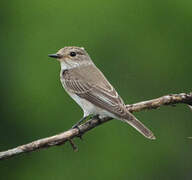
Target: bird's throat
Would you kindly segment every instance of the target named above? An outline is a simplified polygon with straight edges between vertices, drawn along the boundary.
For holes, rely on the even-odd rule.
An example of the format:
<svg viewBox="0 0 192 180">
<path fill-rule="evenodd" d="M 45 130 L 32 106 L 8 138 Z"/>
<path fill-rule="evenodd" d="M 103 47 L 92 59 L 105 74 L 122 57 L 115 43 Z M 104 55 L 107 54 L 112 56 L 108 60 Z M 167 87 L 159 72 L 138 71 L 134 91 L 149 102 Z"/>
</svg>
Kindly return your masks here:
<svg viewBox="0 0 192 180">
<path fill-rule="evenodd" d="M 71 60 L 67 60 L 65 61 L 61 61 L 60 65 L 61 63 L 61 69 L 63 70 L 67 70 L 75 68 L 78 68 L 82 66 L 87 66 L 93 64 L 93 62 L 91 61 L 84 61 L 78 62 Z"/>
</svg>

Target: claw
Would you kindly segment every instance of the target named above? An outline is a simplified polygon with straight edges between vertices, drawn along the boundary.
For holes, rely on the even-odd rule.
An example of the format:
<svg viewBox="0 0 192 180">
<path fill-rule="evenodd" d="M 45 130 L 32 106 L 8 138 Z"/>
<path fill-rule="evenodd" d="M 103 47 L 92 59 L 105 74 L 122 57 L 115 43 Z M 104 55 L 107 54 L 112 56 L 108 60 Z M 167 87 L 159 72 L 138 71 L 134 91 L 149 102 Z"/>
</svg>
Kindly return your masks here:
<svg viewBox="0 0 192 180">
<path fill-rule="evenodd" d="M 76 137 L 78 137 L 82 140 L 83 140 L 82 136 L 83 134 L 80 129 L 78 125 L 74 124 L 76 125 L 72 126 L 72 130 L 73 129 L 77 128 L 79 132 L 79 135 Z"/>
</svg>

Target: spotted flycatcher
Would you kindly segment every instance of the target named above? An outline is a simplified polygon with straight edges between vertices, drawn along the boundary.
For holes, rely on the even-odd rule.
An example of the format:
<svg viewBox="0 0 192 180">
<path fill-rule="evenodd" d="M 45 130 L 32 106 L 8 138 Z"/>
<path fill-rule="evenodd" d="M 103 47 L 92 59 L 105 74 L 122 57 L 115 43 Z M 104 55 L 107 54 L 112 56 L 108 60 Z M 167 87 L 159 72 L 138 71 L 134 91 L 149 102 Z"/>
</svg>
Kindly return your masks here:
<svg viewBox="0 0 192 180">
<path fill-rule="evenodd" d="M 127 123 L 133 127 L 143 135 L 150 139 L 155 139 L 155 137 L 151 131 L 147 127 L 137 120 L 135 116 L 128 111 L 122 99 L 118 94 L 111 84 L 110 84 L 101 71 L 97 68 L 84 48 L 78 47 L 65 47 L 61 49 L 55 54 L 50 54 L 49 57 L 56 58 L 60 62 L 61 66 L 60 79 L 63 86 L 66 91 L 76 102 L 83 109 L 84 115 L 82 119 L 72 127 L 75 128 L 88 116 L 91 115 L 96 115 L 100 118 L 107 117 L 111 117 L 123 121 Z"/>
</svg>

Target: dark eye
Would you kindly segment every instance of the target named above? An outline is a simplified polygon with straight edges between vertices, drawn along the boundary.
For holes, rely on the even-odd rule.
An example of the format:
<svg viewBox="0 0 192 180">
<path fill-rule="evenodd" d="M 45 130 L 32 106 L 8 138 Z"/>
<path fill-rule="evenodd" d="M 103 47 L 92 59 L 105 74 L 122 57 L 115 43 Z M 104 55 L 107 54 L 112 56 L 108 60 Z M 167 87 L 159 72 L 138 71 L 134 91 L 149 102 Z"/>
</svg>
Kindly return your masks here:
<svg viewBox="0 0 192 180">
<path fill-rule="evenodd" d="M 70 56 L 72 57 L 76 56 L 76 53 L 74 52 L 70 52 Z"/>
</svg>

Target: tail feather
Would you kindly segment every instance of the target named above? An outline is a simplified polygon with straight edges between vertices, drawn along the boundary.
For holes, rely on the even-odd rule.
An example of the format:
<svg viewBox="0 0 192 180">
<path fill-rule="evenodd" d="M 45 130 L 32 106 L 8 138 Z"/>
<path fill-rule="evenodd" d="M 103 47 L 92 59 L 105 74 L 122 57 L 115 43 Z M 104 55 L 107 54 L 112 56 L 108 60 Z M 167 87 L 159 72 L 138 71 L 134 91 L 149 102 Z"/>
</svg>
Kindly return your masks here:
<svg viewBox="0 0 192 180">
<path fill-rule="evenodd" d="M 152 132 L 143 124 L 138 120 L 137 121 L 136 117 L 131 114 L 130 113 L 127 119 L 122 119 L 123 121 L 127 123 L 133 127 L 144 136 L 149 139 L 154 139 L 152 140 L 156 139 L 156 138 Z"/>
</svg>

